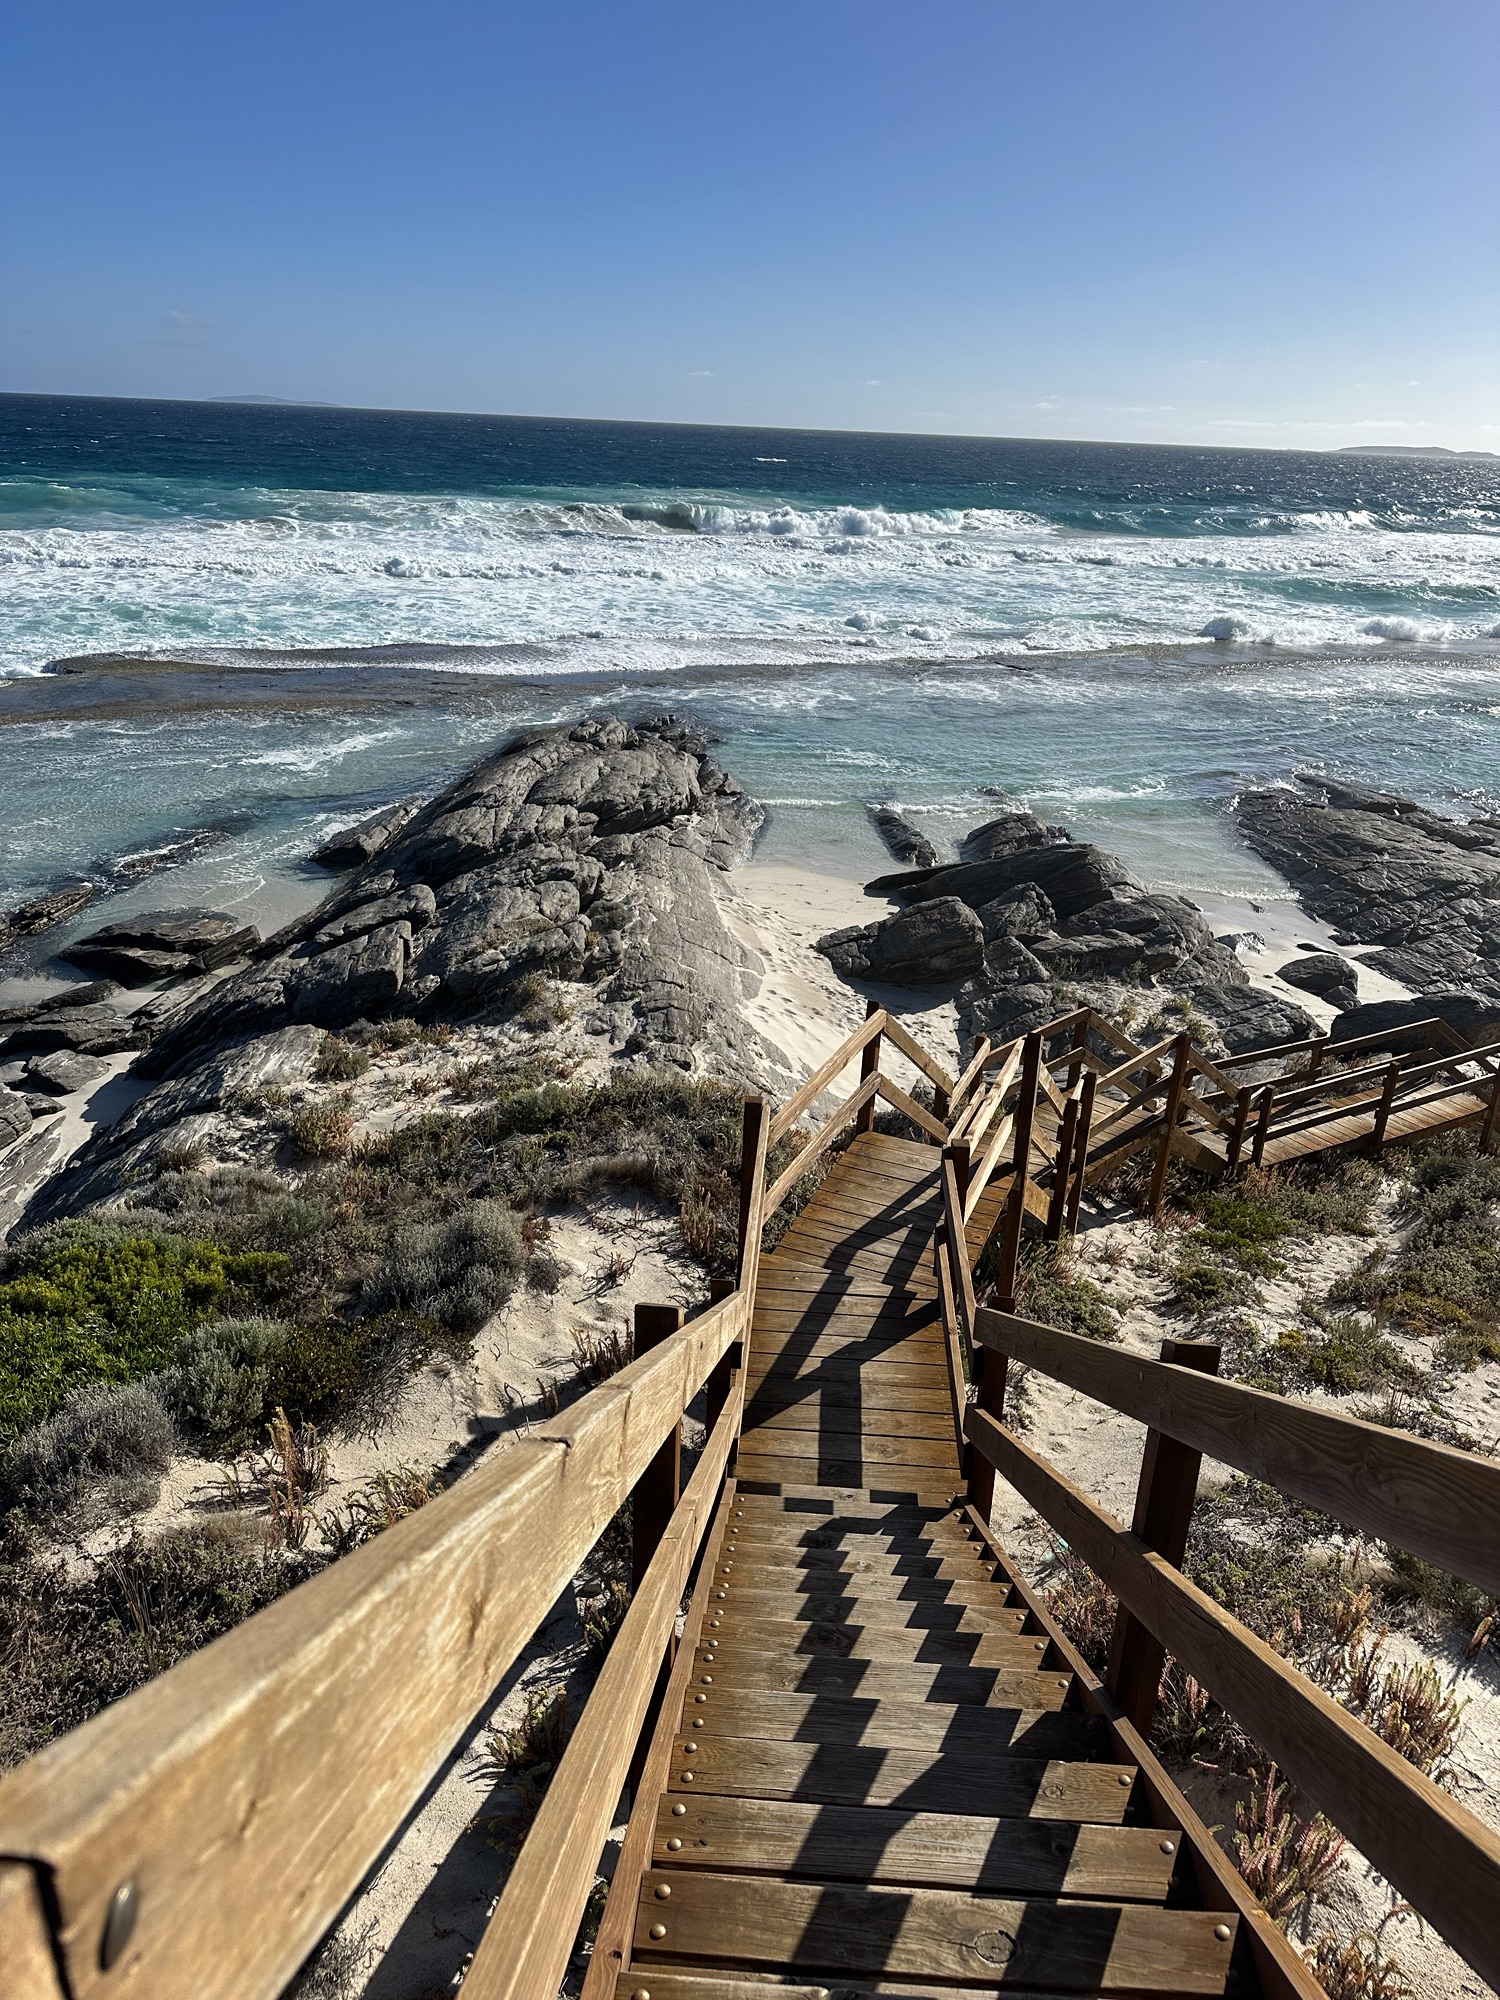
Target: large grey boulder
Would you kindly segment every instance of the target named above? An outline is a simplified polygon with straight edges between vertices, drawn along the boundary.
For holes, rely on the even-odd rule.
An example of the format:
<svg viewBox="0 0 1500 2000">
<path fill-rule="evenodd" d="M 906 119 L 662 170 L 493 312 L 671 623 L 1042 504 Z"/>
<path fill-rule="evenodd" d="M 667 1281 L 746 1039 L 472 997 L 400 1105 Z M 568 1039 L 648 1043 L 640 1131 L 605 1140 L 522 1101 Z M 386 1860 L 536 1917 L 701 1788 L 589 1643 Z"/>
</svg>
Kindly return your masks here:
<svg viewBox="0 0 1500 2000">
<path fill-rule="evenodd" d="M 1018 939 L 1001 937 L 987 946 L 979 969 L 957 990 L 957 1006 L 971 1044 L 986 1036 L 997 1045 L 1024 1034 L 1057 1015 L 1059 1011 L 1049 969 Z"/>
<path fill-rule="evenodd" d="M 27 1065 L 26 1080 L 29 1085 L 52 1094 L 65 1095 L 89 1088 L 107 1073 L 107 1064 L 95 1056 L 61 1050 L 33 1058 Z"/>
<path fill-rule="evenodd" d="M 62 883 L 51 891 L 29 899 L 20 905 L 0 914 L 0 947 L 13 939 L 37 935 L 61 922 L 91 901 L 97 892 L 96 884 L 83 880 Z"/>
<path fill-rule="evenodd" d="M 929 868 L 935 866 L 938 859 L 937 852 L 931 841 L 893 807 L 870 804 L 865 808 L 888 850 L 895 859 L 912 868 Z"/>
<path fill-rule="evenodd" d="M 635 728 L 606 719 L 528 734 L 473 768 L 411 817 L 371 862 L 355 870 L 321 906 L 268 940 L 259 958 L 164 1023 L 143 1067 L 157 1076 L 173 1073 L 225 1038 L 266 1032 L 289 1022 L 336 1028 L 394 1011 L 436 1019 L 504 1011 L 528 975 L 595 984 L 600 1001 L 590 1020 L 615 1048 L 660 1046 L 685 1065 L 709 1021 L 724 1049 L 743 1048 L 748 1068 L 753 1037 L 739 1013 L 753 957 L 726 932 L 704 871 L 743 860 L 761 813 L 696 738 L 667 719 Z"/>
<path fill-rule="evenodd" d="M 1287 983 L 1313 994 L 1340 1009 L 1352 1007 L 1356 1003 L 1358 980 L 1357 970 L 1351 963 L 1336 953 L 1310 952 L 1295 958 L 1278 968 L 1278 976 Z"/>
<path fill-rule="evenodd" d="M 1071 841 L 1065 828 L 1045 824 L 1028 812 L 1016 810 L 1003 813 L 970 831 L 961 841 L 959 849 L 960 861 L 964 863 L 1000 859 L 1028 849 Z"/>
<path fill-rule="evenodd" d="M 1031 846 L 986 860 L 952 864 L 927 871 L 884 876 L 868 885 L 869 893 L 882 893 L 908 904 L 943 896 L 955 896 L 977 910 L 1024 884 L 1033 884 L 1049 899 L 1060 919 L 1067 920 L 1117 892 L 1145 893 L 1144 885 L 1115 857 L 1090 844 L 1061 841 L 1046 845 Z"/>
<path fill-rule="evenodd" d="M 1402 1033 L 1415 1023 L 1435 1018 L 1445 1023 L 1460 1039 L 1472 1047 L 1500 1041 L 1500 1004 L 1490 997 L 1462 991 L 1446 991 L 1399 1000 L 1372 1002 L 1350 1007 L 1337 1016 L 1330 1031 L 1333 1040 L 1390 1034 L 1394 1048 L 1410 1048 L 1411 1038 Z"/>
<path fill-rule="evenodd" d="M 977 914 L 957 898 L 949 897 L 921 903 L 876 924 L 837 931 L 818 940 L 815 947 L 843 977 L 917 986 L 948 984 L 981 966 L 984 954 L 984 928 Z"/>
<path fill-rule="evenodd" d="M 135 1020 L 108 1004 L 99 1003 L 37 1013 L 32 1019 L 15 1025 L 0 1033 L 0 1058 L 63 1048 L 93 1054 L 105 1054 L 144 1046 L 145 1034 Z"/>
<path fill-rule="evenodd" d="M 24 1098 L 8 1090 L 0 1090 L 0 1151 L 8 1149 L 29 1132 L 32 1122 L 32 1114 Z"/>
<path fill-rule="evenodd" d="M 226 913 L 191 908 L 148 912 L 107 925 L 71 943 L 58 954 L 68 962 L 131 987 L 219 968 L 250 955 L 261 944 L 259 930 Z"/>
<path fill-rule="evenodd" d="M 1007 937 L 1029 942 L 1047 935 L 1057 925 L 1057 913 L 1049 898 L 1033 883 L 1023 883 L 979 908 L 977 912 L 987 941 Z"/>
<path fill-rule="evenodd" d="M 332 872 L 340 872 L 360 867 L 380 853 L 417 812 L 418 801 L 406 801 L 386 808 L 362 821 L 331 836 L 308 857 L 311 864 Z"/>
<path fill-rule="evenodd" d="M 1451 820 L 1398 796 L 1305 775 L 1298 790 L 1279 788 L 1246 792 L 1235 802 L 1236 821 L 1249 844 L 1285 875 L 1308 911 L 1333 926 L 1340 942 L 1378 944 L 1363 962 L 1419 990 L 1444 991 L 1465 988 L 1500 999 L 1500 823 Z"/>
</svg>

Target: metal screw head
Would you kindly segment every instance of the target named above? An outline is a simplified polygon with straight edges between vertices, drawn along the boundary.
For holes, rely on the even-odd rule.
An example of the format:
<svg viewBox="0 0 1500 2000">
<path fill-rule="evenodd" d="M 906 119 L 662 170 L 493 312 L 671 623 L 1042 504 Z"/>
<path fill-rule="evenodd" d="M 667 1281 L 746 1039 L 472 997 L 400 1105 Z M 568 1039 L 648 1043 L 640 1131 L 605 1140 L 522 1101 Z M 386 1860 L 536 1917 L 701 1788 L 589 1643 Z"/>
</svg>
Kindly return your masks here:
<svg viewBox="0 0 1500 2000">
<path fill-rule="evenodd" d="M 689 1770 L 681 1773 L 681 1782 L 693 1782 L 695 1777 L 694 1771 Z"/>
<path fill-rule="evenodd" d="M 139 1900 L 134 1879 L 127 1879 L 117 1887 L 110 1901 L 100 1942 L 99 1957 L 101 1969 L 107 1971 L 116 1963 L 131 1939 L 137 1919 Z"/>
<path fill-rule="evenodd" d="M 1121 1772 L 1117 1777 L 1117 1782 L 1120 1786 L 1125 1787 L 1132 1785 L 1134 1781 L 1133 1774 Z"/>
<path fill-rule="evenodd" d="M 1216 1939 L 1222 1942 L 1229 1940 L 1232 1934 L 1230 1927 L 1222 1923 L 1215 1926 L 1213 1934 Z"/>
<path fill-rule="evenodd" d="M 672 1837 L 665 1843 L 668 1851 L 676 1852 L 681 1850 L 683 1843 L 681 1837 Z"/>
<path fill-rule="evenodd" d="M 1176 1850 L 1174 1841 L 1164 1839 L 1160 1844 L 1160 1851 L 1166 1855 L 1172 1855 Z"/>
<path fill-rule="evenodd" d="M 667 1929 L 665 1924 L 658 1923 L 651 1926 L 649 1932 L 650 1937 L 654 1939 L 659 1939 L 664 1938 L 667 1934 Z"/>
<path fill-rule="evenodd" d="M 669 1884 L 659 1884 L 656 1888 L 654 1893 L 657 1900 L 666 1900 L 670 1898 L 672 1892 Z"/>
<path fill-rule="evenodd" d="M 651 2000 L 649 1989 L 643 1988 L 639 1988 L 634 1990 L 630 2000 Z"/>
<path fill-rule="evenodd" d="M 687 1809 L 682 1803 L 677 1803 L 672 1806 L 672 1816 L 685 1816 Z"/>
<path fill-rule="evenodd" d="M 699 1746 L 694 1742 L 689 1742 L 684 1744 L 684 1749 L 687 1754 L 695 1754 Z"/>
<path fill-rule="evenodd" d="M 713 1681 L 713 1677 L 709 1675 L 700 1676 L 702 1685 L 711 1685 Z"/>
<path fill-rule="evenodd" d="M 695 1704 L 703 1704 L 707 1702 L 708 1697 L 700 1693 L 695 1695 L 693 1699 Z"/>
</svg>

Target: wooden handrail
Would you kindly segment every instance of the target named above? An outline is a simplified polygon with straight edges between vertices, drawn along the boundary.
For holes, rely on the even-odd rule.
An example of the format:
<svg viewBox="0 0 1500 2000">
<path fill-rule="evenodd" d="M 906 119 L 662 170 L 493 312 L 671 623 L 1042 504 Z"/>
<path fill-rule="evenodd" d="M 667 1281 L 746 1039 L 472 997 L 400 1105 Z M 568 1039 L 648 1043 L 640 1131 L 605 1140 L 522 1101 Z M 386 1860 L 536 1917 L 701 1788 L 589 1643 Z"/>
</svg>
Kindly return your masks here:
<svg viewBox="0 0 1500 2000">
<path fill-rule="evenodd" d="M 878 1094 L 926 1133 L 935 1143 L 941 1145 L 947 1143 L 950 1135 L 947 1126 L 881 1073 L 876 1079 Z"/>
<path fill-rule="evenodd" d="M 334 1919 L 615 1514 L 718 1361 L 748 1329 L 748 1294 L 738 1290 L 528 1437 L 490 1453 L 453 1486 L 411 1516 L 45 1749 L 0 1780 L 0 1853 L 44 1871 L 71 2000 L 91 2000 L 122 1985 L 153 2000 L 274 2000 Z M 98 1951 L 113 1897 L 133 1883 L 139 1911 L 126 1953 L 104 1984 Z M 246 1913 L 275 1906 L 277 1924 L 246 1922 Z"/>
<path fill-rule="evenodd" d="M 955 1122 L 950 1133 L 950 1142 L 955 1143 L 961 1139 L 973 1144 L 1000 1112 L 1006 1092 L 1019 1074 L 1023 1058 L 1024 1042 L 1018 1041 L 1008 1047 L 998 1074 L 985 1092 L 975 1097 L 966 1113 Z"/>
<path fill-rule="evenodd" d="M 1344 1050 L 1372 1046 L 1387 1046 L 1396 1039 L 1419 1031 L 1446 1030 L 1446 1024 L 1436 1015 L 1381 1031 L 1344 1038 L 1335 1042 L 1322 1034 L 1217 1058 L 1219 1067 L 1226 1070 L 1309 1051 L 1316 1046 L 1322 1046 L 1324 1060 Z"/>
<path fill-rule="evenodd" d="M 767 1146 L 773 1147 L 848 1065 L 869 1043 L 890 1029 L 889 1017 L 883 1009 L 869 1017 L 813 1074 L 809 1079 L 771 1119 Z"/>
<path fill-rule="evenodd" d="M 1015 1123 L 1015 1113 L 1008 1113 L 996 1126 L 989 1143 L 971 1175 L 968 1192 L 965 1198 L 965 1220 L 971 1219 L 985 1190 L 1013 1135 Z"/>
<path fill-rule="evenodd" d="M 951 1103 L 956 1081 L 941 1064 L 916 1040 L 899 1020 L 887 1011 L 884 1016 L 886 1037 L 938 1089 L 947 1093 Z"/>
<path fill-rule="evenodd" d="M 976 1340 L 1234 1468 L 1266 1483 L 1364 1533 L 1407 1550 L 1500 1598 L 1500 1462 L 1237 1383 L 1113 1348 L 1039 1323 L 981 1308 L 975 1319 Z"/>
<path fill-rule="evenodd" d="M 1114 1085 L 1126 1080 L 1144 1067 L 1160 1065 L 1174 1051 L 1178 1037 L 1174 1034 L 1165 1038 L 1157 1044 L 1136 1054 L 1112 1070 L 1100 1074 L 1099 1081 L 1100 1087 Z M 1155 1087 L 1160 1087 L 1160 1080 Z"/>
<path fill-rule="evenodd" d="M 811 1138 L 777 1180 L 765 1193 L 762 1209 L 762 1222 L 775 1210 L 801 1176 L 866 1104 L 872 1103 L 882 1090 L 882 1079 L 878 1070 L 865 1080 Z"/>
<path fill-rule="evenodd" d="M 971 1407 L 964 1426 L 972 1443 L 1221 1704 L 1484 1979 L 1500 1980 L 1500 1930 L 1493 1918 L 1500 1901 L 1500 1836 L 1394 1751 L 1332 1697 L 1316 1686 L 984 1411 Z"/>
<path fill-rule="evenodd" d="M 728 1458 L 739 1431 L 744 1377 L 742 1370 L 622 1622 L 463 1982 L 479 2000 L 552 2000 L 559 1991 L 652 1694 L 688 1577 L 713 1515 Z"/>
<path fill-rule="evenodd" d="M 982 1072 L 992 1046 L 987 1037 L 979 1040 L 970 1063 L 962 1072 L 956 1082 L 950 1100 L 950 1117 L 957 1123 L 961 1108 L 969 1093 L 982 1078 Z"/>
</svg>

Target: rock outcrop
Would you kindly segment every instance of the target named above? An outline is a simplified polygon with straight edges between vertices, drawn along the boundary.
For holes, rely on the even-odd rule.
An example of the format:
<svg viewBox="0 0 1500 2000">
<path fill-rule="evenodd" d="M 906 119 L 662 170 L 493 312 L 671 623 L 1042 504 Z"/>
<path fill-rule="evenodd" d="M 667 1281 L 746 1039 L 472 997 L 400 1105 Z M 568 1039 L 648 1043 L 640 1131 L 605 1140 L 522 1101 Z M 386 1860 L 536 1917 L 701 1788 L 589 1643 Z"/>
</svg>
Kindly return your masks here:
<svg viewBox="0 0 1500 2000">
<path fill-rule="evenodd" d="M 417 801 L 405 801 L 390 807 L 332 836 L 308 857 L 311 864 L 332 872 L 340 872 L 361 866 L 379 854 L 419 810 Z"/>
<path fill-rule="evenodd" d="M 51 891 L 36 897 L 0 915 L 0 949 L 12 941 L 37 935 L 63 921 L 90 902 L 97 892 L 94 883 L 79 880 L 61 884 Z"/>
<path fill-rule="evenodd" d="M 937 851 L 929 839 L 908 821 L 899 811 L 887 806 L 870 805 L 865 808 L 888 850 L 895 859 L 910 867 L 925 868 L 935 866 L 938 859 Z"/>
<path fill-rule="evenodd" d="M 1331 925 L 1339 943 L 1379 945 L 1363 962 L 1422 992 L 1466 991 L 1500 1001 L 1500 821 L 1447 819 L 1399 796 L 1303 775 L 1300 790 L 1277 788 L 1242 793 L 1234 808 L 1239 828 L 1250 845 L 1286 877 L 1309 912 Z"/>
<path fill-rule="evenodd" d="M 261 943 L 259 930 L 226 913 L 191 908 L 148 912 L 104 926 L 65 947 L 58 956 L 82 970 L 96 972 L 124 986 L 136 986 L 208 972 L 248 957 Z"/>
<path fill-rule="evenodd" d="M 182 1149 L 207 1144 L 233 1107 L 307 1081 L 328 1029 L 358 1028 L 392 1016 L 428 1023 L 501 1022 L 554 981 L 565 986 L 574 1039 L 590 1053 L 763 1081 L 771 1053 L 743 1018 L 759 963 L 724 927 L 711 876 L 745 858 L 761 812 L 708 754 L 707 744 L 666 720 L 636 728 L 608 719 L 527 735 L 479 765 L 412 817 L 374 859 L 356 870 L 317 908 L 267 941 L 251 964 L 197 993 L 163 1018 L 135 1073 L 160 1080 L 31 1202 L 27 1224 L 117 1198 Z M 51 1015 L 23 1024 L 22 1035 L 55 1033 Z M 54 1039 L 36 1047 L 82 1046 Z"/>
<path fill-rule="evenodd" d="M 1356 1005 L 1358 981 L 1357 968 L 1336 953 L 1309 952 L 1278 967 L 1278 976 L 1287 983 L 1311 993 L 1343 1011 Z"/>
<path fill-rule="evenodd" d="M 821 939 L 818 947 L 845 976 L 930 985 L 951 978 L 955 965 L 965 974 L 955 998 L 969 1038 L 1010 1039 L 1060 1012 L 1063 991 L 1089 991 L 1107 1008 L 1145 989 L 1185 998 L 1216 1027 L 1227 1048 L 1236 1052 L 1311 1033 L 1315 1024 L 1305 1010 L 1255 989 L 1232 946 L 1216 939 L 1197 908 L 1183 898 L 1151 892 L 1118 858 L 1022 811 L 1004 813 L 966 837 L 958 863 L 878 878 L 869 888 L 905 903 L 905 910 L 879 924 Z M 922 935 L 913 922 L 924 911 L 946 950 L 926 954 L 927 977 L 917 978 Z M 961 911 L 971 912 L 983 947 L 977 963 L 972 962 L 973 934 L 963 926 Z"/>
</svg>

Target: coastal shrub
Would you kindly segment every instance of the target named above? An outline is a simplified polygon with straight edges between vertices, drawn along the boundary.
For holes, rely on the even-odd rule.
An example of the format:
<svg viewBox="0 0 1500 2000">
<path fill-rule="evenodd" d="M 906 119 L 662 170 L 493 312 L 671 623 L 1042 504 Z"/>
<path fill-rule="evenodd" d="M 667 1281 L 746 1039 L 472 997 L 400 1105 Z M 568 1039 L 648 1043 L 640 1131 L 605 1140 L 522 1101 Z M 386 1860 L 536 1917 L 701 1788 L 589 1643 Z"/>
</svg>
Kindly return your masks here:
<svg viewBox="0 0 1500 2000">
<path fill-rule="evenodd" d="M 519 1221 L 516 1215 L 495 1200 L 475 1201 L 442 1222 L 410 1225 L 395 1232 L 387 1255 L 365 1286 L 365 1301 L 371 1312 L 410 1312 L 458 1332 L 475 1333 L 509 1297 L 525 1258 Z"/>
<path fill-rule="evenodd" d="M 1471 1134 L 1434 1140 L 1392 1159 L 1402 1177 L 1402 1218 L 1410 1225 L 1399 1248 L 1378 1252 L 1331 1289 L 1330 1303 L 1360 1306 L 1416 1337 L 1433 1340 L 1439 1365 L 1464 1370 L 1481 1361 L 1500 1359 L 1500 1158 L 1478 1154 Z"/>
<path fill-rule="evenodd" d="M 304 1106 L 294 1113 L 289 1124 L 290 1137 L 301 1154 L 315 1158 L 340 1154 L 347 1151 L 352 1137 L 354 1121 L 347 1096 L 343 1095 L 323 1102 Z"/>
<path fill-rule="evenodd" d="M 195 1650 L 326 1565 L 323 1555 L 268 1553 L 259 1529 L 237 1518 L 167 1533 L 148 1542 L 133 1536 L 107 1557 L 79 1572 L 44 1553 L 35 1534 L 14 1512 L 0 1523 L 0 1661 L 0 1765 L 12 1765 Z"/>
<path fill-rule="evenodd" d="M 1286 1928 L 1296 1914 L 1315 1902 L 1327 1901 L 1335 1876 L 1343 1869 L 1346 1841 L 1321 1813 L 1303 1821 L 1288 1805 L 1287 1788 L 1273 1762 L 1262 1777 L 1257 1773 L 1247 1798 L 1237 1804 L 1233 1851 L 1238 1871 L 1274 1921 Z"/>
<path fill-rule="evenodd" d="M 177 1446 L 177 1433 L 165 1404 L 152 1386 L 140 1382 L 95 1384 L 72 1390 L 60 1411 L 15 1439 L 0 1459 L 0 1514 L 15 1506 L 37 1521 L 75 1508 L 86 1495 L 107 1500 L 113 1511 L 129 1511 L 152 1503 Z"/>
<path fill-rule="evenodd" d="M 170 1367 L 182 1338 L 200 1321 L 229 1304 L 253 1304 L 282 1261 L 265 1253 L 230 1253 L 214 1242 L 140 1227 L 133 1219 L 71 1221 L 47 1227 L 16 1245 L 0 1288 L 0 1439 L 10 1438 L 57 1412 L 73 1389 L 95 1381 L 124 1382 Z"/>
<path fill-rule="evenodd" d="M 1094 1671 L 1102 1673 L 1107 1663 L 1116 1612 L 1116 1597 L 1087 1562 L 1059 1539 L 1049 1535 L 1051 1558 L 1050 1579 L 1043 1593 L 1047 1606 L 1068 1638 Z"/>
<path fill-rule="evenodd" d="M 262 1316 L 219 1319 L 196 1328 L 183 1339 L 174 1368 L 164 1378 L 164 1391 L 179 1422 L 190 1435 L 214 1448 L 235 1447 L 258 1433 L 268 1411 L 267 1391 L 273 1365 L 291 1332 L 284 1322 Z"/>
<path fill-rule="evenodd" d="M 1285 1330 L 1264 1360 L 1280 1389 L 1312 1384 L 1340 1394 L 1391 1386 L 1413 1391 L 1421 1386 L 1424 1376 L 1372 1322 L 1355 1314 L 1331 1315 L 1316 1313 L 1311 1327 Z"/>
<path fill-rule="evenodd" d="M 1396 1605 L 1416 1608 L 1431 1618 L 1452 1623 L 1469 1635 L 1469 1651 L 1476 1652 L 1487 1642 L 1500 1609 L 1500 1602 L 1478 1587 L 1435 1566 L 1410 1553 L 1387 1545 L 1384 1552 L 1387 1567 L 1386 1592 Z"/>
<path fill-rule="evenodd" d="M 1023 1316 L 1105 1343 L 1119 1340 L 1119 1318 L 1099 1286 L 1080 1274 L 1066 1246 L 1044 1242 L 1024 1243 L 1017 1271 L 1017 1311 Z M 981 1284 L 993 1284 L 999 1256 L 998 1235 L 985 1250 L 977 1275 Z"/>
<path fill-rule="evenodd" d="M 1169 1276 L 1174 1302 L 1200 1315 L 1214 1312 L 1228 1305 L 1254 1297 L 1254 1288 L 1247 1285 L 1243 1276 L 1222 1263 L 1194 1255 L 1189 1250 L 1170 1269 Z"/>
<path fill-rule="evenodd" d="M 329 1034 L 324 1036 L 314 1067 L 314 1074 L 320 1081 L 351 1082 L 363 1075 L 370 1068 L 372 1059 L 367 1050 Z"/>
</svg>

